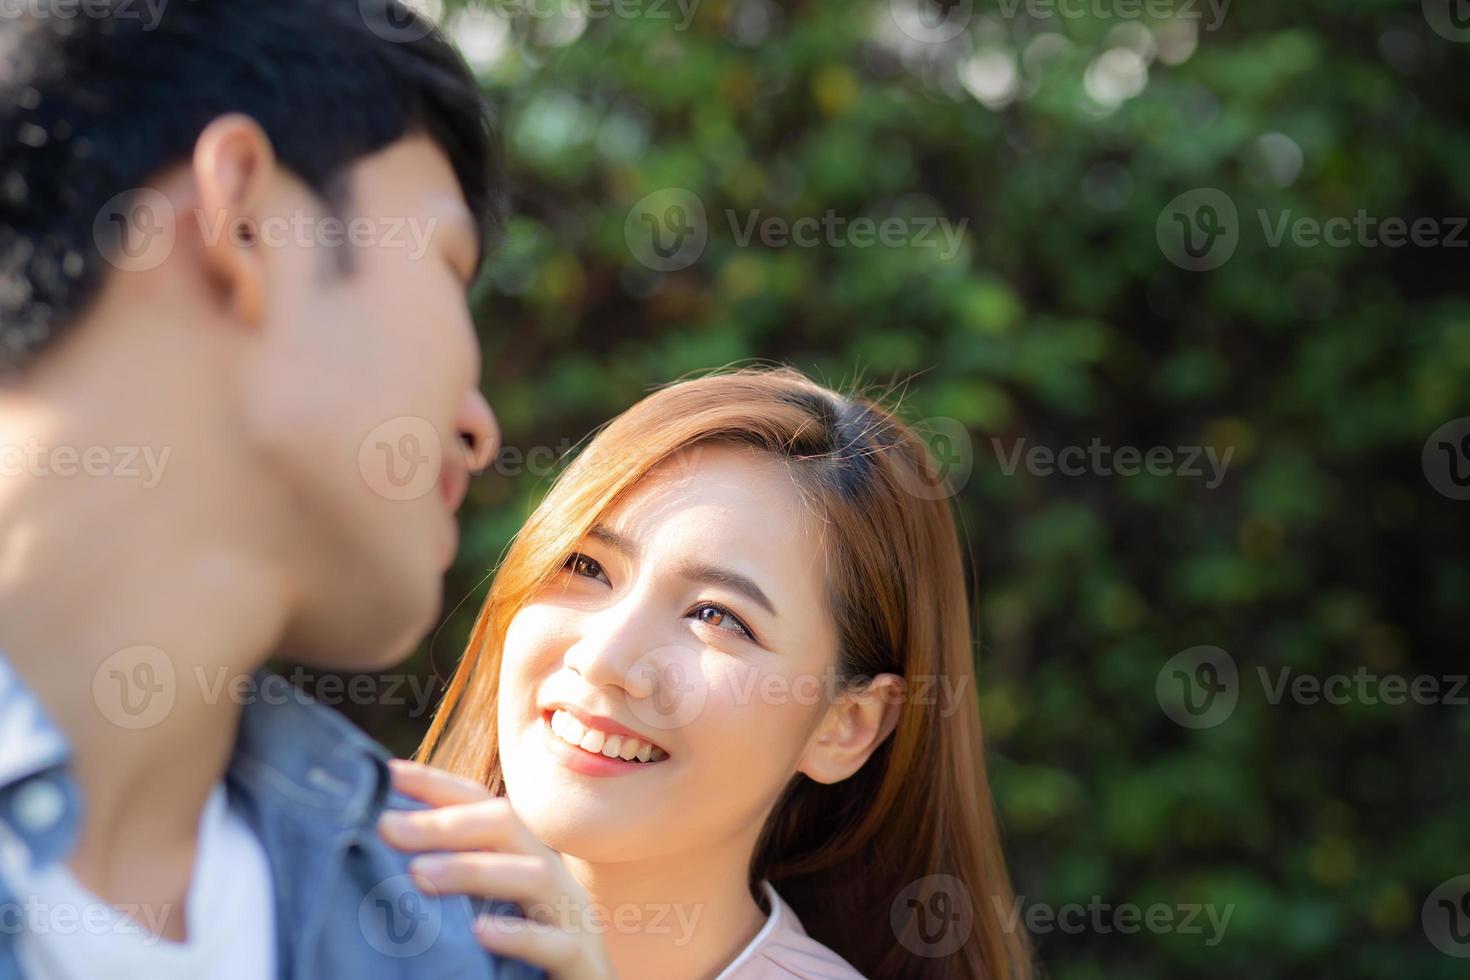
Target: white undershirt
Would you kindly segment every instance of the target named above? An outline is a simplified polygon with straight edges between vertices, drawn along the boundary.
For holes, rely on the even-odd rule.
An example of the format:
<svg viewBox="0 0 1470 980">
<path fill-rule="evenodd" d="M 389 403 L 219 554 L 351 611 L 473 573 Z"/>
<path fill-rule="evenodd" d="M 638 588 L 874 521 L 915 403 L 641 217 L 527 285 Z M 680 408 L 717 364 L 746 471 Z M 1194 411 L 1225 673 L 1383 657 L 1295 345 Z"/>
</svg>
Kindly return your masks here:
<svg viewBox="0 0 1470 980">
<path fill-rule="evenodd" d="M 88 892 L 61 862 L 22 882 L 21 895 L 35 904 L 17 938 L 22 974 L 30 980 L 92 980 L 99 977 L 121 980 L 192 980 L 207 976 L 214 980 L 269 980 L 275 973 L 275 915 L 271 872 L 266 854 L 252 830 L 228 804 L 224 785 L 219 783 L 211 793 L 201 813 L 197 855 L 186 902 L 187 942 L 173 942 L 159 938 L 161 912 L 119 910 Z"/>
</svg>

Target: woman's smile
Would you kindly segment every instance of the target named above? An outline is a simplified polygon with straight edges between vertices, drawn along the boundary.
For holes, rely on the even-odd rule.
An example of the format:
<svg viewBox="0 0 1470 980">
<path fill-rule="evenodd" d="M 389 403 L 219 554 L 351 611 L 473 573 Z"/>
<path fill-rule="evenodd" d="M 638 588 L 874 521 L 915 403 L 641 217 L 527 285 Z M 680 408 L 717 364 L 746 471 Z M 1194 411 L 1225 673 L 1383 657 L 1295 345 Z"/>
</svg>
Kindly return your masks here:
<svg viewBox="0 0 1470 980">
<path fill-rule="evenodd" d="M 621 726 L 586 716 L 586 723 L 565 707 L 541 712 L 541 726 L 550 751 L 565 767 L 584 775 L 601 776 L 626 775 L 648 768 L 668 759 L 668 753 L 659 746 Z"/>
</svg>

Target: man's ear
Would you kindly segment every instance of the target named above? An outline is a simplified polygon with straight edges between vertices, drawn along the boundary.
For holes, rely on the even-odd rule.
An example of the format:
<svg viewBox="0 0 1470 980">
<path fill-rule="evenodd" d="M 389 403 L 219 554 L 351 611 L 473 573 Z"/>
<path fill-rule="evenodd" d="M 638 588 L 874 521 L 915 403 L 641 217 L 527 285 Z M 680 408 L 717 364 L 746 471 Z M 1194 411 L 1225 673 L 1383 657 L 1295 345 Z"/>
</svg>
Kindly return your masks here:
<svg viewBox="0 0 1470 980">
<path fill-rule="evenodd" d="M 201 212 L 197 223 L 205 265 L 224 292 L 235 315 L 249 324 L 259 323 L 264 313 L 267 282 L 267 261 L 258 235 L 264 203 L 277 166 L 271 141 L 259 123 L 244 114 L 234 113 L 215 118 L 202 132 L 196 143 L 192 167 Z"/>
<path fill-rule="evenodd" d="M 905 691 L 904 680 L 896 674 L 884 673 L 876 676 L 867 683 L 848 687 L 829 706 L 796 769 L 817 782 L 827 784 L 839 782 L 855 774 L 895 728 Z"/>
</svg>

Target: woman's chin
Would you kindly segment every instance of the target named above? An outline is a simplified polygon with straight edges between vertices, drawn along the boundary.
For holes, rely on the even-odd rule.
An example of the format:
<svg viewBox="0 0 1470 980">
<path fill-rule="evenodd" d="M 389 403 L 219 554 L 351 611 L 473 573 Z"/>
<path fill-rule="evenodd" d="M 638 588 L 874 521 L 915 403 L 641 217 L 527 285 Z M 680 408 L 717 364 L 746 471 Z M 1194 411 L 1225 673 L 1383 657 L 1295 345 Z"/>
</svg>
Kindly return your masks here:
<svg viewBox="0 0 1470 980">
<path fill-rule="evenodd" d="M 545 844 L 563 855 L 592 863 L 619 863 L 638 860 L 651 855 L 660 838 L 657 833 L 648 829 L 646 815 L 604 813 L 605 808 L 578 806 L 562 806 L 549 802 L 543 811 L 522 817 L 533 833 Z"/>
<path fill-rule="evenodd" d="M 658 841 L 647 794 L 637 792 L 628 781 L 588 776 L 564 766 L 538 746 L 523 746 L 527 750 L 519 754 L 519 764 L 508 762 L 503 769 L 507 794 L 518 816 L 539 839 L 558 852 L 591 861 L 628 860 Z"/>
</svg>

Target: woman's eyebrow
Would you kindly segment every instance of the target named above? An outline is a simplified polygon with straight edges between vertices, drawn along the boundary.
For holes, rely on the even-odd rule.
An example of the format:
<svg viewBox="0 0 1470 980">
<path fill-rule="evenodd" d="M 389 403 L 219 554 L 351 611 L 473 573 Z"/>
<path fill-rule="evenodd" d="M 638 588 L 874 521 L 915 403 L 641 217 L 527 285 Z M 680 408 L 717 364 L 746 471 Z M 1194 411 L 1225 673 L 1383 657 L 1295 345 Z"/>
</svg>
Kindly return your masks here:
<svg viewBox="0 0 1470 980">
<path fill-rule="evenodd" d="M 624 557 L 631 558 L 635 557 L 637 550 L 632 543 L 612 529 L 604 525 L 596 525 L 588 531 L 588 537 L 603 543 L 621 553 Z"/>
<path fill-rule="evenodd" d="M 679 571 L 682 577 L 695 582 L 726 587 L 742 594 L 756 603 L 773 616 L 779 616 L 771 601 L 755 582 L 745 576 L 730 570 L 708 564 L 694 562 L 684 564 Z"/>
<path fill-rule="evenodd" d="M 680 575 L 693 582 L 726 587 L 742 594 L 760 606 L 773 616 L 780 616 L 773 604 L 764 591 L 750 578 L 734 571 L 711 564 L 696 562 L 689 562 L 680 567 Z M 636 557 L 637 549 L 632 542 L 605 525 L 596 525 L 588 531 L 588 536 L 614 549 L 630 559 Z"/>
</svg>

